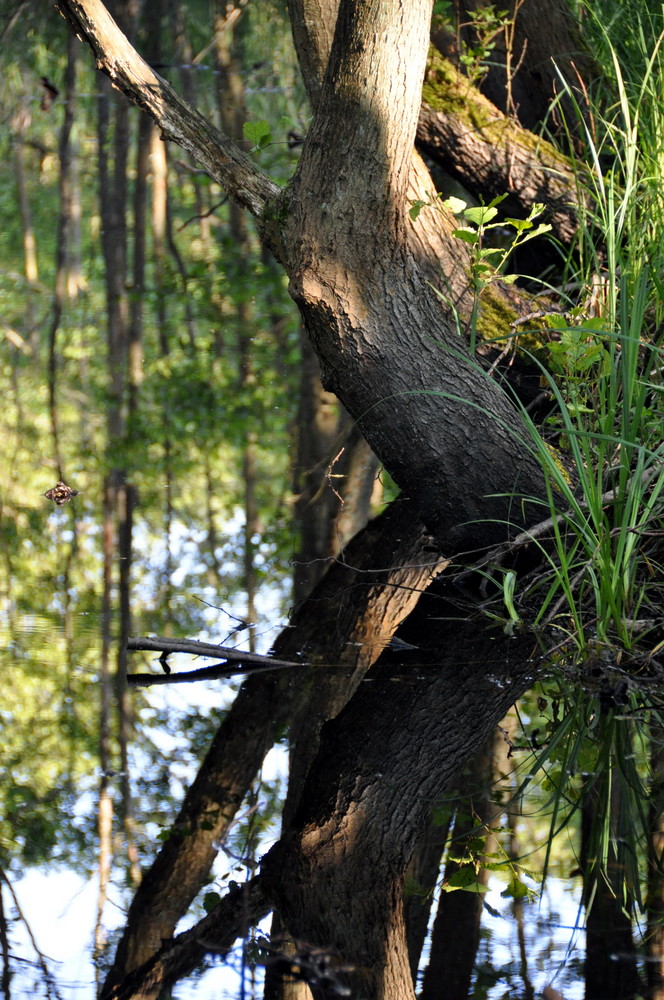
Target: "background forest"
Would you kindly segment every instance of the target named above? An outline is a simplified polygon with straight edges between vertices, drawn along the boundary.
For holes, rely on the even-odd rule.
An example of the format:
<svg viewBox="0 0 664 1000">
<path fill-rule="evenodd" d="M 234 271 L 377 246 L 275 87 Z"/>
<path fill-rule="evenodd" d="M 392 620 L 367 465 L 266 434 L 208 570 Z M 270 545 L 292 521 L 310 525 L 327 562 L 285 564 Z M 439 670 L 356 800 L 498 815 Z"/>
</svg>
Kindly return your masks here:
<svg viewBox="0 0 664 1000">
<path fill-rule="evenodd" d="M 251 215 L 103 76 L 52 3 L 0 3 L 2 55 L 0 194 L 0 423 L 0 635 L 4 666 L 0 800 L 0 988 L 5 996 L 64 996 L 223 996 L 321 997 L 360 995 L 339 943 L 301 939 L 255 877 L 262 855 L 298 820 L 298 798 L 322 723 L 338 714 L 360 676 L 346 649 L 366 648 L 364 671 L 380 656 L 405 688 L 420 665 L 420 619 L 391 636 L 451 560 L 428 538 L 411 561 L 385 529 L 399 490 L 332 392 L 322 387 L 315 355 L 281 268 Z M 420 997 L 664 997 L 662 738 L 661 717 L 662 398 L 664 65 L 662 7 L 645 1 L 557 5 L 579 48 L 563 52 L 537 107 L 520 27 L 535 1 L 518 0 L 506 10 L 482 3 L 435 3 L 417 142 L 437 187 L 411 192 L 407 209 L 414 228 L 453 211 L 452 238 L 471 281 L 466 299 L 449 282 L 437 295 L 453 311 L 479 371 L 508 372 L 546 484 L 528 554 L 493 546 L 454 564 L 456 593 L 430 590 L 418 613 L 493 629 L 525 666 L 522 697 L 427 807 L 430 818 L 410 857 L 403 895 L 410 968 Z M 301 77 L 290 27 L 300 5 L 271 0 L 128 3 L 106 5 L 149 65 L 244 149 L 276 185 L 285 188 L 298 165 L 318 98 Z M 282 680 L 260 702 L 260 677 L 228 677 L 174 685 L 152 652 L 127 650 L 130 636 L 194 639 L 280 657 L 299 671 L 332 621 L 319 672 L 296 699 Z M 69 983 L 50 941 L 31 940 L 25 929 L 39 908 L 28 875 L 64 870 L 97 887 L 97 920 L 74 930 L 88 963 L 81 982 Z M 496 177 L 471 164 L 458 136 L 443 131 L 464 106 L 477 125 L 479 101 L 492 101 L 516 130 L 514 144 L 549 174 L 549 188 L 511 190 L 510 171 L 522 168 L 518 152 Z M 395 566 L 388 588 L 403 590 L 403 606 L 378 611 L 390 627 L 345 626 L 348 611 L 324 573 L 362 565 L 378 591 L 379 567 Z M 208 796 L 223 767 L 193 779 L 245 703 L 255 722 L 219 805 L 194 808 L 186 794 Z M 199 929 L 150 983 L 128 979 L 172 934 L 199 921 Z M 190 900 L 144 902 L 184 842 L 192 852 L 167 878 L 191 882 Z M 175 672 L 210 663 L 175 654 L 161 664 Z M 44 495 L 61 481 L 77 493 L 60 504 Z M 239 776 L 245 753 L 260 762 L 246 786 Z M 128 684 L 126 675 L 150 671 L 163 685 Z M 320 604 L 310 623 L 297 615 L 313 592 Z M 459 666 L 475 663 L 462 640 L 454 656 Z M 493 683 L 494 668 L 482 652 L 477 661 Z M 288 646 L 288 621 L 303 634 Z"/>
</svg>

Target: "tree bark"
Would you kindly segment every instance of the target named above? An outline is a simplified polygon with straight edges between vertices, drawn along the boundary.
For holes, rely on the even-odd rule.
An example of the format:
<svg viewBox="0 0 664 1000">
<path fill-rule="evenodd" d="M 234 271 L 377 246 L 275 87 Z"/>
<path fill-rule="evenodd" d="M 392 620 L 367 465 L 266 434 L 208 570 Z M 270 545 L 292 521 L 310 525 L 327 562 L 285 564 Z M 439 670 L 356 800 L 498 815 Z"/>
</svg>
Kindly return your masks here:
<svg viewBox="0 0 664 1000">
<path fill-rule="evenodd" d="M 291 837 L 281 840 L 263 861 L 267 893 L 276 902 L 292 937 L 339 957 L 338 977 L 354 996 L 401 1000 L 415 996 L 406 948 L 401 895 L 408 859 L 426 824 L 431 804 L 449 785 L 468 758 L 477 750 L 515 699 L 532 682 L 531 639 L 479 634 L 475 623 L 454 624 L 454 648 L 449 648 L 449 625 L 445 621 L 436 635 L 429 623 L 431 647 L 400 656 L 388 650 L 341 713 L 323 727 L 320 750 L 309 773 Z M 333 991 L 319 990 L 321 996 L 333 995 Z"/>
<path fill-rule="evenodd" d="M 479 370 L 460 343 L 453 306 L 436 298 L 411 249 L 407 199 L 414 135 L 427 47 L 430 0 L 404 6 L 377 0 L 342 4 L 319 109 L 305 142 L 297 173 L 283 196 L 231 142 L 191 109 L 134 54 L 96 0 L 62 2 L 58 5 L 88 37 L 100 64 L 123 90 L 157 119 L 164 134 L 189 148 L 230 193 L 259 217 L 262 235 L 289 272 L 291 293 L 298 304 L 322 364 L 324 384 L 335 391 L 405 494 L 418 500 L 422 517 L 444 545 L 457 550 L 485 545 L 504 537 L 507 524 L 532 520 L 530 509 L 512 501 L 513 495 L 543 496 L 541 468 L 529 451 L 522 420 L 497 386 Z M 457 271 L 459 251 L 440 260 L 442 270 Z"/>
<path fill-rule="evenodd" d="M 212 843 L 222 838 L 276 735 L 325 674 L 325 664 L 332 664 L 358 683 L 441 566 L 424 529 L 414 519 L 414 510 L 409 504 L 397 504 L 370 524 L 346 549 L 344 561 L 335 563 L 306 603 L 296 610 L 289 627 L 274 646 L 277 657 L 301 655 L 318 666 L 304 677 L 283 672 L 253 676 L 245 681 L 218 732 L 171 828 L 171 834 L 145 875 L 131 903 L 127 923 L 103 990 L 106 997 L 128 972 L 148 960 L 171 934 L 205 881 L 216 853 Z"/>
</svg>

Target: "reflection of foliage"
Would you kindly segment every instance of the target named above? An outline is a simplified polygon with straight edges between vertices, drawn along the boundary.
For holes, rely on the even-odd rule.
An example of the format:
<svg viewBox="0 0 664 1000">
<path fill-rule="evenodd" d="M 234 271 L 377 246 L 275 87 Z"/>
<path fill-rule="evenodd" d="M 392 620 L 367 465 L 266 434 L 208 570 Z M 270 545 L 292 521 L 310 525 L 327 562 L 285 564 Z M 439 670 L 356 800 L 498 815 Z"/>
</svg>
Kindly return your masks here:
<svg viewBox="0 0 664 1000">
<path fill-rule="evenodd" d="M 83 224 L 71 247 L 72 260 L 81 259 L 80 293 L 67 300 L 57 342 L 57 405 L 66 482 L 82 494 L 57 511 L 41 496 L 55 481 L 45 368 L 52 291 L 59 174 L 58 143 L 63 103 L 41 112 L 39 75 L 62 83 L 67 29 L 56 11 L 44 7 L 22 13 L 24 31 L 4 39 L 2 120 L 23 123 L 24 132 L 3 131 L 0 196 L 0 297 L 3 305 L 0 338 L 0 438 L 0 636 L 12 658 L 11 679 L 0 696 L 3 742 L 0 800 L 2 864 L 66 861 L 83 870 L 95 866 L 94 798 L 98 781 L 99 628 L 102 480 L 109 467 L 122 467 L 140 496 L 134 515 L 133 613 L 135 629 L 163 631 L 165 618 L 182 635 L 228 627 L 222 614 L 193 599 L 196 592 L 211 604 L 241 609 L 243 449 L 247 433 L 256 434 L 257 498 L 260 533 L 256 541 L 258 578 L 267 580 L 276 616 L 285 598 L 281 581 L 291 547 L 288 452 L 294 411 L 297 339 L 292 306 L 277 268 L 262 258 L 256 237 L 248 236 L 249 257 L 240 264 L 229 236 L 229 209 L 215 184 L 178 164 L 170 164 L 169 185 L 171 235 L 182 265 L 169 251 L 158 266 L 149 254 L 143 294 L 142 379 L 126 434 L 106 448 L 107 409 L 111 400 L 107 367 L 106 314 L 96 172 L 95 136 L 99 81 L 83 58 L 78 66 L 74 151 Z M 151 855 L 158 819 L 172 814 L 174 800 L 204 752 L 218 719 L 217 713 L 168 709 L 168 729 L 191 737 L 190 746 L 166 756 L 156 734 L 166 723 L 165 710 L 135 697 L 138 839 Z M 300 123 L 305 101 L 294 85 L 290 34 L 277 11 L 268 23 L 257 17 L 244 46 L 250 117 L 269 120 L 274 142 L 262 154 L 274 177 L 291 173 L 294 154 L 286 144 L 282 118 Z M 24 276 L 23 220 L 16 207 L 15 152 L 20 143 L 40 273 L 31 283 Z M 208 43 L 207 9 L 192 3 L 181 14 L 199 49 Z M 242 350 L 249 352 L 256 378 L 241 380 Z M 196 216 L 216 205 L 205 241 Z M 239 301 L 251 302 L 250 329 L 239 325 Z M 201 86 L 198 104 L 212 112 L 214 89 Z M 139 116 L 130 113 L 132 142 Z M 167 570 L 176 583 L 163 586 Z M 53 35 L 61 44 L 42 43 Z"/>
</svg>

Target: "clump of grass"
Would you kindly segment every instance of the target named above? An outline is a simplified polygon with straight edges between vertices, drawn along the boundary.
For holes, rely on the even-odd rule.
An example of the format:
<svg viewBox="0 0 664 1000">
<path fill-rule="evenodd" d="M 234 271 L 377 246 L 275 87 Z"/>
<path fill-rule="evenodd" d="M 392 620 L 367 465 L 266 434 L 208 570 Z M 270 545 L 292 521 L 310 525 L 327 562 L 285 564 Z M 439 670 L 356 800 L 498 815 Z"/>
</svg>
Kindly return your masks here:
<svg viewBox="0 0 664 1000">
<path fill-rule="evenodd" d="M 546 500 L 515 497 L 515 504 L 538 503 L 541 525 L 523 534 L 539 557 L 539 565 L 519 579 L 514 568 L 505 569 L 502 551 L 480 569 L 498 584 L 510 630 L 523 621 L 536 629 L 545 657 L 557 670 L 542 687 L 545 700 L 557 706 L 546 724 L 546 738 L 534 753 L 521 792 L 535 780 L 542 781 L 551 822 L 545 870 L 553 837 L 568 825 L 586 796 L 594 808 L 589 850 L 594 861 L 584 872 L 584 903 L 589 906 L 601 879 L 611 884 L 625 911 L 642 904 L 641 883 L 645 859 L 653 870 L 648 811 L 649 755 L 657 755 L 663 723 L 658 685 L 664 669 L 658 658 L 664 649 L 664 137 L 664 9 L 652 15 L 640 4 L 628 3 L 629 32 L 625 31 L 615 4 L 602 16 L 599 3 L 587 12 L 597 31 L 595 50 L 603 60 L 609 82 L 602 106 L 578 108 L 578 132 L 584 134 L 589 169 L 579 170 L 579 235 L 566 263 L 564 315 L 549 316 L 545 330 L 537 331 L 549 357 L 536 359 L 553 407 L 540 425 L 524 410 L 528 449 L 536 453 L 546 480 Z M 612 42 L 614 28 L 621 45 Z"/>
</svg>

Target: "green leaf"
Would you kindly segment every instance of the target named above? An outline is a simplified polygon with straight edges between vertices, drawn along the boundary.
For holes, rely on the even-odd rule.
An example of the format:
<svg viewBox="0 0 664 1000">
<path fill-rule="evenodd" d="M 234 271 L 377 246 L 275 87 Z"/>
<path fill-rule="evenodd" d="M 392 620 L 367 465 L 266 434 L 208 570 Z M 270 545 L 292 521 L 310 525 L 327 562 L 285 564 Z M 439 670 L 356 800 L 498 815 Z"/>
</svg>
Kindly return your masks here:
<svg viewBox="0 0 664 1000">
<path fill-rule="evenodd" d="M 260 150 L 270 143 L 271 139 L 271 132 L 269 124 L 263 119 L 258 121 L 248 121 L 243 124 L 243 133 L 246 139 L 251 142 L 253 150 Z"/>
<path fill-rule="evenodd" d="M 444 882 L 442 888 L 446 891 L 451 891 L 459 889 L 463 889 L 471 891 L 486 891 L 479 888 L 481 884 L 478 880 L 477 873 L 474 865 L 464 865 L 457 871 L 453 873 Z"/>
<path fill-rule="evenodd" d="M 417 200 L 412 202 L 409 211 L 410 218 L 414 221 L 417 219 L 422 209 L 426 203 L 421 200 Z"/>
<path fill-rule="evenodd" d="M 526 235 L 520 243 L 524 243 L 529 240 L 548 232 L 552 230 L 552 226 L 548 224 L 541 224 L 535 229 Z"/>
<path fill-rule="evenodd" d="M 442 202 L 443 206 L 449 209 L 453 214 L 458 215 L 462 213 L 467 208 L 467 202 L 454 196 L 451 196 Z"/>
<path fill-rule="evenodd" d="M 505 890 L 501 893 L 501 897 L 506 898 L 520 899 L 528 897 L 530 895 L 530 891 L 526 885 L 515 875 L 510 881 Z"/>
<path fill-rule="evenodd" d="M 479 241 L 479 235 L 475 230 L 465 229 L 458 229 L 453 231 L 453 235 L 457 238 L 472 245 L 476 245 Z"/>
<path fill-rule="evenodd" d="M 498 212 L 496 208 L 491 206 L 478 206 L 465 209 L 463 213 L 464 217 L 469 221 L 479 226 L 485 225 L 497 216 Z"/>
<path fill-rule="evenodd" d="M 517 219 L 509 217 L 504 219 L 504 223 L 511 226 L 521 232 L 532 228 L 532 222 L 527 219 Z"/>
<path fill-rule="evenodd" d="M 203 905 L 205 912 L 209 914 L 218 904 L 221 900 L 221 897 L 219 893 L 212 891 L 208 891 L 203 898 Z"/>
</svg>

